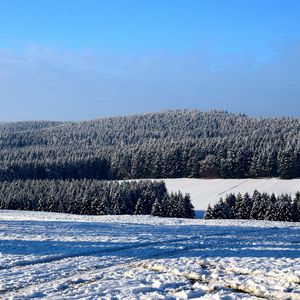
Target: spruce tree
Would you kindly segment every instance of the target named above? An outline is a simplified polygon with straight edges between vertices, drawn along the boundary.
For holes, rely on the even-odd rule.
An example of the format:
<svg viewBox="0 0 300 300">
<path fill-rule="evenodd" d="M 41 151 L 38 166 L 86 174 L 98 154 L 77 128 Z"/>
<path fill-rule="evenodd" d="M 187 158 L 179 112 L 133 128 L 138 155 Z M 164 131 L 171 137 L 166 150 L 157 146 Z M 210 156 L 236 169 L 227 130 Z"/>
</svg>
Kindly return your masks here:
<svg viewBox="0 0 300 300">
<path fill-rule="evenodd" d="M 292 209 L 292 217 L 293 221 L 298 222 L 300 222 L 300 192 L 297 192 L 294 199 L 293 198 Z"/>
<path fill-rule="evenodd" d="M 204 216 L 204 219 L 214 219 L 214 210 L 211 206 L 210 204 L 209 204 Z"/>
<path fill-rule="evenodd" d="M 156 216 L 162 217 L 164 216 L 164 212 L 161 202 L 157 199 L 155 199 L 155 200 L 152 207 L 151 214 L 151 215 Z"/>
</svg>

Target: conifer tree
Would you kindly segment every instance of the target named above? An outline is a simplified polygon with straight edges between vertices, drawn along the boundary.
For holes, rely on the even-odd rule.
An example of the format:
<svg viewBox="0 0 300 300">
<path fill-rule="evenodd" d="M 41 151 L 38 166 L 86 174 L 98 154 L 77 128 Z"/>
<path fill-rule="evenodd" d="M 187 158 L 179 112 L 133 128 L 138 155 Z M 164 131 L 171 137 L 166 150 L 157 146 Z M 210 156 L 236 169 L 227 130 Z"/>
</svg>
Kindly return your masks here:
<svg viewBox="0 0 300 300">
<path fill-rule="evenodd" d="M 155 199 L 155 200 L 152 207 L 151 214 L 151 215 L 156 216 L 162 217 L 164 216 L 164 212 L 161 202 L 157 199 Z"/>
<path fill-rule="evenodd" d="M 297 192 L 293 201 L 292 206 L 292 217 L 293 221 L 298 222 L 300 222 L 300 192 Z"/>
</svg>

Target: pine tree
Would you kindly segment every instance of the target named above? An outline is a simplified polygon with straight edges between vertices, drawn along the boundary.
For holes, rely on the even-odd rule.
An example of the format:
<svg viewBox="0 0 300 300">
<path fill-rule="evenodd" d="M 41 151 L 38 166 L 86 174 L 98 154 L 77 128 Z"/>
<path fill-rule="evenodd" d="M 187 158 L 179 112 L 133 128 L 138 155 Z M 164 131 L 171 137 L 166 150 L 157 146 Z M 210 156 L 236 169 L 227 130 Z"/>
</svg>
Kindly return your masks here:
<svg viewBox="0 0 300 300">
<path fill-rule="evenodd" d="M 277 199 L 274 193 L 270 196 L 269 203 L 269 204 L 266 211 L 265 218 L 267 220 L 276 220 L 276 215 L 277 209 L 276 205 Z"/>
<path fill-rule="evenodd" d="M 156 216 L 163 217 L 164 215 L 163 207 L 162 206 L 161 202 L 157 199 L 156 199 L 153 204 L 151 212 L 151 215 Z"/>
<path fill-rule="evenodd" d="M 294 160 L 293 162 L 294 157 L 292 148 L 288 147 L 290 148 L 282 149 L 284 150 L 279 153 L 278 162 L 278 168 L 279 176 L 283 179 L 289 179 L 293 178 L 294 174 Z"/>
<path fill-rule="evenodd" d="M 292 206 L 292 217 L 293 221 L 298 222 L 300 222 L 300 192 L 297 192 L 293 201 Z"/>
<path fill-rule="evenodd" d="M 259 206 L 257 202 L 257 204 L 259 207 L 258 211 L 257 212 L 257 219 L 262 220 L 266 219 L 266 216 L 268 208 L 270 205 L 270 199 L 268 195 L 269 194 L 264 193 L 262 194 L 261 194 Z"/>
<path fill-rule="evenodd" d="M 209 204 L 204 216 L 204 219 L 214 219 L 214 210 L 211 206 L 210 204 Z"/>
<path fill-rule="evenodd" d="M 260 194 L 257 190 L 253 192 L 252 201 L 253 203 L 250 215 L 251 220 L 252 219 L 259 219 L 259 215 L 261 215 L 261 192 Z"/>
<path fill-rule="evenodd" d="M 183 217 L 188 218 L 194 218 L 195 216 L 194 206 L 192 205 L 191 198 L 189 194 L 186 194 L 183 198 L 183 204 L 182 202 L 184 212 Z"/>
<path fill-rule="evenodd" d="M 291 197 L 287 195 L 281 195 L 278 199 L 277 203 L 276 204 L 276 221 L 292 221 L 292 204 Z"/>
<path fill-rule="evenodd" d="M 225 218 L 231 219 L 235 219 L 236 217 L 236 202 L 237 200 L 235 195 L 233 194 L 228 194 L 225 199 L 225 204 L 229 207 L 225 209 L 227 210 L 226 215 L 227 217 Z"/>
<path fill-rule="evenodd" d="M 134 214 L 139 215 L 146 215 L 147 213 L 147 208 L 145 206 L 145 200 L 141 198 L 139 198 L 135 207 L 135 209 Z"/>
<path fill-rule="evenodd" d="M 218 203 L 214 205 L 213 210 L 213 219 L 227 219 L 230 214 L 230 212 L 228 212 L 229 208 L 229 206 L 224 202 L 222 198 L 221 198 Z"/>
</svg>

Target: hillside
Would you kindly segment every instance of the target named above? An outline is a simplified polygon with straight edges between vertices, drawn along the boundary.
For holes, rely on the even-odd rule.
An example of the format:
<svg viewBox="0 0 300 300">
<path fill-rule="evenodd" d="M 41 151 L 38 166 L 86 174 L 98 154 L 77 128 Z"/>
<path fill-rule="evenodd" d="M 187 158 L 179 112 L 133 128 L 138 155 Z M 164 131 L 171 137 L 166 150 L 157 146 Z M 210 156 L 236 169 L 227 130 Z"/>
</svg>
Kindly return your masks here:
<svg viewBox="0 0 300 300">
<path fill-rule="evenodd" d="M 230 193 L 246 193 L 252 194 L 256 190 L 263 192 L 270 193 L 268 194 L 274 193 L 278 195 L 285 193 L 293 195 L 300 190 L 300 179 L 287 180 L 283 180 L 275 178 L 265 179 L 184 179 L 163 179 L 169 192 L 175 192 L 180 191 L 184 193 L 190 193 L 192 202 L 196 210 L 206 210 L 209 204 L 216 204 L 220 197 L 224 197 Z"/>
<path fill-rule="evenodd" d="M 83 122 L 21 122 L 0 124 L 0 180 L 31 179 L 84 179 L 171 178 L 190 177 L 199 178 L 226 178 L 269 177 L 295 178 L 300 176 L 300 120 L 295 118 L 251 118 L 244 115 L 236 115 L 220 111 L 203 112 L 196 110 L 178 110 L 164 112 L 102 119 Z"/>
</svg>

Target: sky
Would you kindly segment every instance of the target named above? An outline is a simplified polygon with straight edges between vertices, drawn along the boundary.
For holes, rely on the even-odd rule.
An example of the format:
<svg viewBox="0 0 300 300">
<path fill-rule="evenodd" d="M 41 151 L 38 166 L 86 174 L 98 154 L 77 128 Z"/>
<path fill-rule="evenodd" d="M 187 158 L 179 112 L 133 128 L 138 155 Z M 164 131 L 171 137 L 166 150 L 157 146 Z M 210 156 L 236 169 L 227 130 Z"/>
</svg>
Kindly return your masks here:
<svg viewBox="0 0 300 300">
<path fill-rule="evenodd" d="M 35 120 L 83 120 L 104 117 L 185 108 L 205 110 L 217 109 L 254 116 L 300 116 L 300 0 L 104 0 L 0 0 L 0 121 Z"/>
</svg>

